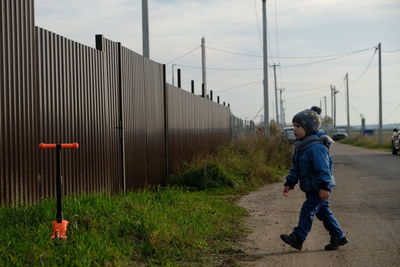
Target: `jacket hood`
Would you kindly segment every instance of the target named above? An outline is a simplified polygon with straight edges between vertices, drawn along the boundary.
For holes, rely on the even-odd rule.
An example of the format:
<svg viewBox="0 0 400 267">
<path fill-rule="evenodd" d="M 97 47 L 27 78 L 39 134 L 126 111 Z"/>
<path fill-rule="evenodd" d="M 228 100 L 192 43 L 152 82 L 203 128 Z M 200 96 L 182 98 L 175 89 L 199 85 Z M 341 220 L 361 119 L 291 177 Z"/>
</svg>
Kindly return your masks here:
<svg viewBox="0 0 400 267">
<path fill-rule="evenodd" d="M 322 144 L 326 146 L 329 150 L 331 144 L 335 142 L 323 131 L 319 129 L 316 134 L 308 136 L 301 140 L 296 140 L 294 144 L 297 151 L 302 151 L 315 144 Z"/>
</svg>

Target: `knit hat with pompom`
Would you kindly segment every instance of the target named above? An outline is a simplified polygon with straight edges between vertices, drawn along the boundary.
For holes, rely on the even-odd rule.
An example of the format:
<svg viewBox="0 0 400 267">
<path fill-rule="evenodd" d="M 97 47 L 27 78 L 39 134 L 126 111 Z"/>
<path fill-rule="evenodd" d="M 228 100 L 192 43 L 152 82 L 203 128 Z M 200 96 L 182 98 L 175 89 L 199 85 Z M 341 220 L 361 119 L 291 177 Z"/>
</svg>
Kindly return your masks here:
<svg viewBox="0 0 400 267">
<path fill-rule="evenodd" d="M 318 106 L 314 106 L 310 108 L 312 109 L 307 109 L 302 111 L 298 113 L 293 117 L 292 122 L 297 122 L 305 131 L 307 136 L 314 134 L 319 130 L 321 125 L 320 116 L 321 112 L 321 108 L 317 107 Z"/>
</svg>

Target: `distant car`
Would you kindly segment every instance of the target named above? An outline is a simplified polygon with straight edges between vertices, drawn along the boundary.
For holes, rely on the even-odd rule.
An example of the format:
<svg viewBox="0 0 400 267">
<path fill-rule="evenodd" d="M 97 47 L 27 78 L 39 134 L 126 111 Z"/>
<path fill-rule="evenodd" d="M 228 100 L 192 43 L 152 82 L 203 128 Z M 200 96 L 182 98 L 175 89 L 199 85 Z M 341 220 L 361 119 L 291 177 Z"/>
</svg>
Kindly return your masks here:
<svg viewBox="0 0 400 267">
<path fill-rule="evenodd" d="M 283 130 L 282 134 L 289 142 L 294 143 L 294 142 L 296 139 L 294 133 L 294 127 L 285 127 Z"/>
<path fill-rule="evenodd" d="M 332 138 L 334 141 L 338 141 L 339 140 L 348 138 L 348 135 L 345 129 L 336 129 L 333 134 Z"/>
<path fill-rule="evenodd" d="M 400 149 L 400 126 L 396 128 L 393 131 L 391 142 L 392 146 L 392 153 L 393 155 L 397 155 Z"/>
</svg>

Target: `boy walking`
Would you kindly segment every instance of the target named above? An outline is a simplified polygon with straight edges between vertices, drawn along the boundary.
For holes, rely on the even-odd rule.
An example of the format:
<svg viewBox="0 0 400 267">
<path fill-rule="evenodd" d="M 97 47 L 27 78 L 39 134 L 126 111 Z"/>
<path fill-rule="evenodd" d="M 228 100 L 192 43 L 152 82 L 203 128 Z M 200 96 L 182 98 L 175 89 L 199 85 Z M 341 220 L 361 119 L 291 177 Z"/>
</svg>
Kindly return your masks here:
<svg viewBox="0 0 400 267">
<path fill-rule="evenodd" d="M 320 122 L 319 115 L 322 110 L 318 107 L 313 107 L 300 112 L 293 117 L 294 133 L 296 138 L 294 153 L 292 159 L 292 165 L 284 185 L 283 194 L 286 198 L 290 192 L 299 181 L 301 190 L 306 193 L 306 199 L 301 209 L 298 226 L 294 228 L 293 232 L 288 235 L 283 234 L 280 236 L 283 241 L 296 249 L 301 250 L 302 245 L 311 229 L 312 223 L 315 216 L 322 221 L 324 226 L 330 235 L 330 244 L 325 246 L 325 250 L 335 250 L 340 246 L 345 245 L 348 241 L 341 227 L 329 207 L 329 198 L 331 191 L 335 185 L 335 180 L 332 174 L 333 161 L 329 154 L 329 148 L 333 140 L 320 129 Z"/>
</svg>

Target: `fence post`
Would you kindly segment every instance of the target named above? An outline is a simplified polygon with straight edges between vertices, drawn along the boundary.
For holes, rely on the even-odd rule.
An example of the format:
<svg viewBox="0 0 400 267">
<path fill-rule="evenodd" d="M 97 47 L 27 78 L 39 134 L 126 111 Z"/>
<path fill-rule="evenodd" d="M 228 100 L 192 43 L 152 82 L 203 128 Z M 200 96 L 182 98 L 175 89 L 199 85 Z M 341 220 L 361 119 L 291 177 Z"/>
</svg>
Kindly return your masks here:
<svg viewBox="0 0 400 267">
<path fill-rule="evenodd" d="M 213 101 L 213 90 L 210 90 L 210 100 Z"/>
<path fill-rule="evenodd" d="M 227 103 L 223 102 L 223 105 L 226 106 L 226 104 Z"/>
<path fill-rule="evenodd" d="M 165 175 L 164 179 L 166 180 L 169 174 L 169 162 L 168 139 L 169 135 L 168 130 L 169 132 L 168 113 L 168 94 L 167 90 L 166 73 L 166 66 L 167 65 L 163 64 L 163 80 L 164 100 L 164 129 L 165 155 Z"/>
<path fill-rule="evenodd" d="M 194 94 L 194 80 L 191 80 L 191 93 Z"/>
<path fill-rule="evenodd" d="M 121 176 L 122 182 L 122 189 L 125 194 L 126 192 L 126 184 L 125 151 L 124 129 L 123 107 L 122 84 L 122 64 L 121 47 L 121 43 L 119 42 L 117 43 L 118 59 L 118 80 L 119 102 L 119 126 L 117 127 L 119 131 L 120 135 L 120 145 L 122 159 L 121 157 L 122 178 Z"/>
<path fill-rule="evenodd" d="M 177 72 L 177 76 L 178 82 L 177 80 L 178 84 L 178 88 L 181 88 L 181 69 L 178 69 Z"/>
<path fill-rule="evenodd" d="M 205 95 L 205 90 L 204 83 L 202 83 L 202 96 L 204 99 Z"/>
<path fill-rule="evenodd" d="M 220 104 L 220 98 L 221 97 L 217 96 L 217 103 Z"/>
</svg>

